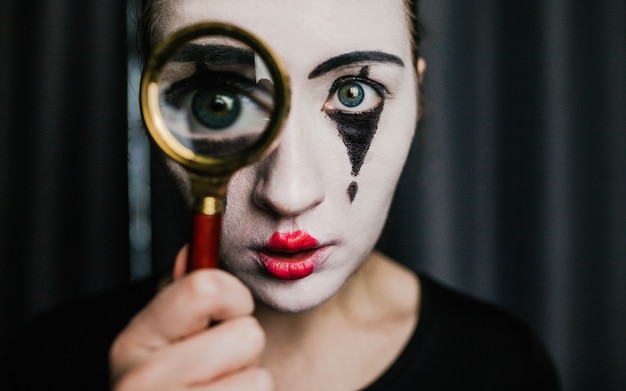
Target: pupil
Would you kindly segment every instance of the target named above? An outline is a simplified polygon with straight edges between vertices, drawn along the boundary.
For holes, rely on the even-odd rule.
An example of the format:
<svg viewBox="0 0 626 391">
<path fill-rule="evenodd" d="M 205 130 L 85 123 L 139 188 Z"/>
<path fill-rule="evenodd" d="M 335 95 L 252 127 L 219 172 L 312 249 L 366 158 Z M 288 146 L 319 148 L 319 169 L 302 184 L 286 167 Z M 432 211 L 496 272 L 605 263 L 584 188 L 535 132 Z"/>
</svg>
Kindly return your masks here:
<svg viewBox="0 0 626 391">
<path fill-rule="evenodd" d="M 220 93 L 206 89 L 197 92 L 192 101 L 192 111 L 197 120 L 204 126 L 213 130 L 222 130 L 232 125 L 239 117 L 241 110 L 241 102 L 236 94 Z"/>
<path fill-rule="evenodd" d="M 215 112 L 219 113 L 227 110 L 229 105 L 228 104 L 222 97 L 216 96 L 214 100 L 212 102 L 210 106 L 210 109 Z"/>
<path fill-rule="evenodd" d="M 340 88 L 339 92 L 338 97 L 341 103 L 348 107 L 355 107 L 362 103 L 364 99 L 364 91 L 362 87 L 357 83 L 352 82 L 347 84 Z"/>
</svg>

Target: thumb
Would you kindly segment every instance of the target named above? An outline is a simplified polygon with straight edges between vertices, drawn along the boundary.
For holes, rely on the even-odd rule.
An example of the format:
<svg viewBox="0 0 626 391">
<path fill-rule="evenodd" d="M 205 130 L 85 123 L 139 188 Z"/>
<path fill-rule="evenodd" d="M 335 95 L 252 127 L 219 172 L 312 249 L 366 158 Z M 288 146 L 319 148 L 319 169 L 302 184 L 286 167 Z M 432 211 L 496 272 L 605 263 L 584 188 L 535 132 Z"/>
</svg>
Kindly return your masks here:
<svg viewBox="0 0 626 391">
<path fill-rule="evenodd" d="M 188 245 L 184 245 L 179 251 L 176 258 L 174 266 L 172 275 L 174 280 L 177 280 L 183 277 L 186 273 L 187 267 L 188 249 Z"/>
</svg>

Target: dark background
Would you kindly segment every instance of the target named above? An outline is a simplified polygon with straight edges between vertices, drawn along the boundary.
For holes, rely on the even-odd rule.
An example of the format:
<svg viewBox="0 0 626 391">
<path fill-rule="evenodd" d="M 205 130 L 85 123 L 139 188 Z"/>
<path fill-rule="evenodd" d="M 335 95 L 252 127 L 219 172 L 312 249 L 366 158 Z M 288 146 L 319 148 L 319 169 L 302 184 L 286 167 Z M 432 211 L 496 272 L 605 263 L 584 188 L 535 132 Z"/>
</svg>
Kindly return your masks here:
<svg viewBox="0 0 626 391">
<path fill-rule="evenodd" d="M 626 390 L 626 7 L 623 0 L 478 1 L 422 0 L 420 10 L 425 28 L 423 54 L 429 63 L 425 84 L 426 114 L 421 127 L 422 135 L 408 161 L 380 246 L 392 255 L 464 291 L 497 302 L 531 324 L 553 355 L 566 390 Z M 135 276 L 130 260 L 129 224 L 136 210 L 129 207 L 128 152 L 127 64 L 134 47 L 128 48 L 126 4 L 118 0 L 1 1 L 0 15 L 0 349 L 14 330 L 33 314 L 89 292 L 111 289 Z M 141 270 L 165 270 L 184 237 L 182 220 L 157 164 L 153 166 L 151 203 L 153 264 Z"/>
</svg>

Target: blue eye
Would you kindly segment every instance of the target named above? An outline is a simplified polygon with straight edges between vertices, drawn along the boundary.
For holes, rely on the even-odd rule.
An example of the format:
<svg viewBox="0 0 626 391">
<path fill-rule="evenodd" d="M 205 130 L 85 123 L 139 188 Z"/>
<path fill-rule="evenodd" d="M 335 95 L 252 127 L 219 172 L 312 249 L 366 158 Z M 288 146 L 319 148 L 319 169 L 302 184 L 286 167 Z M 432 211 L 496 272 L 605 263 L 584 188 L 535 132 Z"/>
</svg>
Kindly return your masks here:
<svg viewBox="0 0 626 391">
<path fill-rule="evenodd" d="M 349 82 L 340 87 L 337 92 L 337 96 L 340 102 L 347 107 L 355 107 L 359 105 L 364 101 L 365 97 L 365 93 L 363 87 L 359 84 L 355 82 Z"/>
<path fill-rule="evenodd" d="M 201 125 L 214 130 L 222 130 L 227 128 L 237 121 L 241 113 L 242 109 L 241 98 L 236 94 L 225 92 L 219 92 L 206 88 L 198 91 L 192 99 L 191 106 L 192 113 Z"/>
<path fill-rule="evenodd" d="M 386 96 L 386 89 L 381 85 L 371 80 L 358 77 L 347 77 L 336 80 L 331 87 L 329 93 L 329 97 L 324 104 L 323 110 L 328 111 L 340 111 L 353 114 L 366 112 L 374 109 L 380 105 L 384 100 Z"/>
<path fill-rule="evenodd" d="M 179 75 L 172 73 L 170 83 L 164 86 L 161 96 L 161 112 L 170 132 L 181 144 L 197 153 L 214 157 L 220 157 L 235 153 L 250 145 L 260 136 L 267 126 L 273 105 L 271 91 L 254 81 L 235 73 L 206 70 L 202 72 L 190 75 L 183 73 Z"/>
</svg>

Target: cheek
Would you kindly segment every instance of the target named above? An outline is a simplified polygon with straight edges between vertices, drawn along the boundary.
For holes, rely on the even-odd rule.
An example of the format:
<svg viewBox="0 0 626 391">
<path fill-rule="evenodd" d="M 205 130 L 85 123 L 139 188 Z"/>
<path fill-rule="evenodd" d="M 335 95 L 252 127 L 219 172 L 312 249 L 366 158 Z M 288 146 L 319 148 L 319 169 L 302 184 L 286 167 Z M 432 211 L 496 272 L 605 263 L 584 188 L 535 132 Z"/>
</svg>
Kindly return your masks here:
<svg viewBox="0 0 626 391">
<path fill-rule="evenodd" d="M 178 189 L 182 195 L 188 207 L 191 207 L 194 201 L 191 192 L 191 184 L 190 180 L 189 175 L 185 169 L 181 165 L 170 158 L 166 156 L 164 156 L 166 168 L 167 168 L 168 174 L 174 181 Z"/>
<path fill-rule="evenodd" d="M 224 225 L 223 246 L 230 246 L 239 243 L 242 237 L 253 237 L 258 234 L 259 230 L 250 228 L 255 226 L 259 227 L 260 222 L 255 221 L 259 217 L 254 212 L 252 201 L 252 193 L 255 173 L 252 167 L 247 167 L 236 172 L 229 182 L 226 198 L 226 205 L 224 217 Z"/>
</svg>

